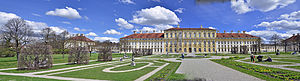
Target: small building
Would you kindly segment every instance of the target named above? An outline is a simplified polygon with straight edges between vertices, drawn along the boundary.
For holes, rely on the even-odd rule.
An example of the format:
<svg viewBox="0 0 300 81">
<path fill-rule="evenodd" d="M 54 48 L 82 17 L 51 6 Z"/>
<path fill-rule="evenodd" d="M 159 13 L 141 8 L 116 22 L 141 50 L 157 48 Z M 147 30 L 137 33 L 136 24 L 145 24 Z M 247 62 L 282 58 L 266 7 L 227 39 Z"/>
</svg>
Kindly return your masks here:
<svg viewBox="0 0 300 81">
<path fill-rule="evenodd" d="M 261 47 L 261 52 L 276 52 L 275 47 L 275 45 L 273 44 L 262 44 Z M 278 44 L 277 46 L 276 44 L 276 49 L 277 49 L 281 52 L 285 50 L 285 46 L 282 44 Z"/>
<path fill-rule="evenodd" d="M 68 39 L 65 45 L 65 48 L 76 47 L 88 47 L 91 51 L 95 50 L 95 47 L 96 43 L 92 40 L 84 36 L 84 34 L 75 34 L 77 35 Z"/>
<path fill-rule="evenodd" d="M 300 52 L 300 48 L 299 50 L 300 46 L 300 34 L 299 33 L 297 34 L 293 34 L 293 36 L 282 41 L 283 44 L 285 48 L 284 47 L 285 51 L 295 51 Z"/>
</svg>

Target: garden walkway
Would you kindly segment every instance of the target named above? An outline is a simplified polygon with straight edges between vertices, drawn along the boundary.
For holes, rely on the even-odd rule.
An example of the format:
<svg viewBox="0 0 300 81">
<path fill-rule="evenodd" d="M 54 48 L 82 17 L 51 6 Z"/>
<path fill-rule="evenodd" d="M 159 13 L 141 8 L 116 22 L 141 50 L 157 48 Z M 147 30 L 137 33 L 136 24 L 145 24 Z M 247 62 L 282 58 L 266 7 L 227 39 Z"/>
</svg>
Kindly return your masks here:
<svg viewBox="0 0 300 81">
<path fill-rule="evenodd" d="M 232 69 L 221 65 L 211 61 L 208 59 L 218 59 L 223 58 L 220 56 L 213 56 L 212 58 L 194 59 L 184 59 L 183 58 L 182 63 L 178 69 L 177 69 L 176 73 L 186 74 L 188 79 L 200 78 L 205 79 L 208 81 L 262 81 L 262 80 L 257 78 L 243 73 Z M 227 56 L 226 58 L 228 58 Z"/>
<path fill-rule="evenodd" d="M 252 64 L 257 65 L 269 67 L 283 69 L 293 71 L 300 72 L 300 70 L 299 69 L 289 68 L 284 67 L 286 66 L 300 66 L 300 63 L 296 63 L 283 65 L 270 65 L 257 63 L 247 62 L 241 60 L 251 59 L 249 58 L 244 58 L 246 59 L 234 60 L 236 61 L 244 63 Z M 280 61 L 273 61 L 276 62 L 282 62 Z M 287 63 L 293 63 L 291 62 L 284 62 Z"/>
</svg>

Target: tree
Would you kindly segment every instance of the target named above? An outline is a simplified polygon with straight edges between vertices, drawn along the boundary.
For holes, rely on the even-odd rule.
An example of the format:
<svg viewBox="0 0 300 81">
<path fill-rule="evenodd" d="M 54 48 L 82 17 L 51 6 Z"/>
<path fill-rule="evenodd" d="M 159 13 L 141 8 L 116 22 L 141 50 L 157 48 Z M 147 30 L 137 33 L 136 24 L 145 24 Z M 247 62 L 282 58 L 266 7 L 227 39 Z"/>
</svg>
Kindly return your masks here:
<svg viewBox="0 0 300 81">
<path fill-rule="evenodd" d="M 3 29 L 4 36 L 10 39 L 11 39 L 11 40 L 14 44 L 13 46 L 18 58 L 18 57 L 20 53 L 20 49 L 29 42 L 30 42 L 30 38 L 33 33 L 32 28 L 28 25 L 27 24 L 25 20 L 19 18 L 15 18 L 10 20 L 0 29 Z"/>
<path fill-rule="evenodd" d="M 59 34 L 60 38 L 60 44 L 59 42 L 60 46 L 61 51 L 62 49 L 63 59 L 64 57 L 65 52 L 66 54 L 67 49 L 66 48 L 68 47 L 65 47 L 66 43 L 69 38 L 69 32 L 65 30 L 64 32 L 63 30 L 63 32 Z"/>
<path fill-rule="evenodd" d="M 44 28 L 42 31 L 42 33 L 43 39 L 45 44 L 48 45 L 49 41 L 50 43 L 51 35 L 55 34 L 55 30 L 54 32 L 51 28 L 47 27 L 48 28 Z"/>
<path fill-rule="evenodd" d="M 275 47 L 275 51 L 277 54 L 277 46 L 280 42 L 282 38 L 278 35 L 276 34 L 275 34 L 271 37 L 270 41 L 271 39 L 271 43 L 273 43 Z"/>
</svg>

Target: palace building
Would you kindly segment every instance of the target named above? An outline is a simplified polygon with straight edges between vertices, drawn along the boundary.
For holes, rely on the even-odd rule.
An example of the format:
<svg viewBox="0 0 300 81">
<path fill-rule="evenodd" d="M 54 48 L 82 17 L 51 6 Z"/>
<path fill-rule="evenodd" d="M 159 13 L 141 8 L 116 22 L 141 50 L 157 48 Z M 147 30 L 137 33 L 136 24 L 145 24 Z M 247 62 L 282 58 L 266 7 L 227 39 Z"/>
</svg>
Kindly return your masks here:
<svg viewBox="0 0 300 81">
<path fill-rule="evenodd" d="M 144 33 L 142 32 L 138 33 L 135 31 L 133 32 L 135 33 L 128 36 L 120 38 L 120 43 L 121 47 L 126 48 L 128 49 L 121 52 L 131 52 L 135 49 L 152 49 L 153 53 L 244 53 L 242 54 L 249 53 L 253 53 L 260 52 L 260 38 L 255 36 L 250 35 L 245 33 L 245 31 L 244 30 L 242 34 L 239 30 L 237 33 L 233 33 L 233 30 L 229 33 L 225 31 L 222 33 L 214 29 L 204 28 L 191 28 L 179 28 L 179 26 L 176 28 L 172 28 L 164 30 L 164 33 L 155 33 L 155 31 L 152 32 L 154 33 L 147 33 L 149 32 Z"/>
</svg>

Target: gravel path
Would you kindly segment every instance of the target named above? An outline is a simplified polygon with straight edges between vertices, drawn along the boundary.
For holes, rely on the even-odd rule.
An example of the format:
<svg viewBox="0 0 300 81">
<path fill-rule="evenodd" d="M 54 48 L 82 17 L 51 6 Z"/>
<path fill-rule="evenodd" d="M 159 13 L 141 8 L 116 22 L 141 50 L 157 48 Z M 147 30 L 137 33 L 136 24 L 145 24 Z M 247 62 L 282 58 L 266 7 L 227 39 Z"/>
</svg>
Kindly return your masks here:
<svg viewBox="0 0 300 81">
<path fill-rule="evenodd" d="M 176 73 L 186 74 L 188 79 L 200 78 L 205 79 L 207 80 L 205 81 L 262 81 L 262 80 L 257 78 L 240 72 L 227 67 L 221 65 L 211 61 L 208 59 L 184 59 L 182 63 L 178 69 L 177 69 Z M 215 59 L 214 57 L 210 59 Z M 217 57 L 215 58 L 219 58 L 221 57 Z"/>
</svg>

